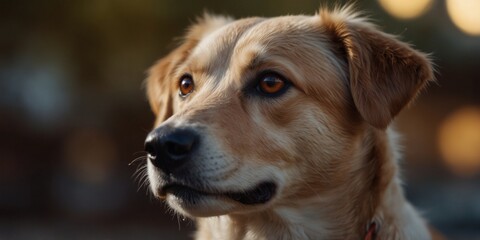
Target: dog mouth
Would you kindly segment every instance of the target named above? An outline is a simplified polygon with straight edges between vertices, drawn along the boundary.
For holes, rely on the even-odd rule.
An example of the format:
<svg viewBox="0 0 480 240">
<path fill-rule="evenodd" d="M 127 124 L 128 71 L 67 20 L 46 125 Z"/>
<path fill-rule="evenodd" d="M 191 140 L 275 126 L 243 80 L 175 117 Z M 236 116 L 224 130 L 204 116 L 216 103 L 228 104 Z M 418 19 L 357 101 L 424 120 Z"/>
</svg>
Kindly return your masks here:
<svg viewBox="0 0 480 240">
<path fill-rule="evenodd" d="M 165 186 L 161 189 L 160 196 L 164 197 L 168 194 L 172 194 L 177 198 L 183 201 L 188 203 L 195 204 L 203 198 L 206 197 L 222 197 L 227 198 L 246 205 L 250 205 L 263 204 L 271 200 L 275 194 L 277 187 L 275 183 L 271 182 L 263 182 L 252 188 L 242 191 L 210 192 L 197 189 L 187 186 L 179 184 L 169 184 Z"/>
</svg>

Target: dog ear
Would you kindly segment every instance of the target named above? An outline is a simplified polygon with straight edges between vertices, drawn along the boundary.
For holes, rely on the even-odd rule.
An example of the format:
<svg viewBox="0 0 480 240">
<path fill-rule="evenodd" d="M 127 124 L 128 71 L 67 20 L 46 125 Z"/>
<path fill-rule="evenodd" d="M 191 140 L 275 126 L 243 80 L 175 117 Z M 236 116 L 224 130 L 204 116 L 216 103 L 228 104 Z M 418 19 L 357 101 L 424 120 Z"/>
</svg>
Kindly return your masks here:
<svg viewBox="0 0 480 240">
<path fill-rule="evenodd" d="M 342 51 L 348 63 L 349 79 L 350 88 L 354 103 L 358 111 L 365 121 L 376 128 L 385 129 L 396 115 L 407 105 L 411 102 L 420 91 L 425 88 L 428 82 L 433 80 L 434 75 L 430 61 L 426 55 L 413 49 L 408 45 L 397 40 L 394 36 L 386 34 L 378 30 L 371 24 L 351 12 L 351 8 L 347 8 L 331 12 L 319 12 L 320 16 L 325 27 L 332 35 L 335 41 L 342 45 Z"/>
<path fill-rule="evenodd" d="M 188 30 L 186 35 L 183 37 L 182 44 L 165 57 L 161 59 L 148 70 L 148 76 L 145 82 L 147 96 L 152 110 L 157 117 L 157 122 L 162 122 L 174 114 L 173 99 L 176 89 L 176 79 L 173 79 L 173 75 L 177 67 L 187 59 L 192 49 L 206 36 L 215 30 L 223 26 L 232 21 L 232 18 L 221 16 L 216 16 L 205 13 L 202 18 L 197 19 L 197 23 L 193 24 Z"/>
</svg>

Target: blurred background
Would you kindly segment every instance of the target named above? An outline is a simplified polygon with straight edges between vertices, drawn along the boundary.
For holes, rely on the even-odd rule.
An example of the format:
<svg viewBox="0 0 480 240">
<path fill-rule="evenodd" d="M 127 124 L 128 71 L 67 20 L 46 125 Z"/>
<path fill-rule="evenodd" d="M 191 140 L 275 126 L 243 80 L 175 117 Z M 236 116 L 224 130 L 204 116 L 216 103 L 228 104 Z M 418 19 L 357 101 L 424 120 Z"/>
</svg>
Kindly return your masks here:
<svg viewBox="0 0 480 240">
<path fill-rule="evenodd" d="M 154 118 L 149 109 L 142 85 L 146 69 L 176 45 L 174 39 L 182 34 L 187 26 L 206 10 L 214 13 L 231 15 L 237 18 L 251 16 L 273 16 L 285 14 L 313 14 L 320 5 L 334 2 L 303 0 L 229 1 L 216 0 L 196 1 L 174 0 L 73 0 L 69 1 L 51 0 L 36 1 L 18 0 L 0 0 L 0 239 L 187 239 L 193 229 L 193 223 L 175 216 L 161 203 L 153 199 L 141 185 L 142 178 L 135 180 L 134 173 L 144 162 L 128 164 L 142 154 L 144 138 L 151 128 Z M 358 8 L 364 10 L 386 32 L 396 34 L 425 52 L 431 53 L 436 65 L 438 83 L 434 84 L 407 110 L 400 114 L 396 122 L 398 130 L 403 133 L 404 154 L 403 167 L 407 196 L 432 224 L 451 239 L 480 239 L 480 0 L 381 0 L 377 1 L 357 1 Z"/>
</svg>

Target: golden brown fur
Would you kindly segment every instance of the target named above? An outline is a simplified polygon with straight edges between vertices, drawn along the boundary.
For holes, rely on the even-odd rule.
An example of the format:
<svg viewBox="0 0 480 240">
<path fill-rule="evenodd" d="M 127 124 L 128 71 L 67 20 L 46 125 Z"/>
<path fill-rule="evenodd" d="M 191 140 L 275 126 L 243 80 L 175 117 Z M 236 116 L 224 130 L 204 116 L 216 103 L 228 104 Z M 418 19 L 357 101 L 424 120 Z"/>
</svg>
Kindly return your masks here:
<svg viewBox="0 0 480 240">
<path fill-rule="evenodd" d="M 166 201 L 178 212 L 196 219 L 198 226 L 197 239 L 363 239 L 367 227 L 373 220 L 378 226 L 377 239 L 430 239 L 424 222 L 406 200 L 401 188 L 397 166 L 398 154 L 396 148 L 395 134 L 388 126 L 392 120 L 433 78 L 431 65 L 426 55 L 380 31 L 347 7 L 342 9 L 324 10 L 313 16 L 290 16 L 274 18 L 251 18 L 234 21 L 230 18 L 206 16 L 189 30 L 181 45 L 151 68 L 147 84 L 147 92 L 151 106 L 157 117 L 155 127 L 166 125 L 193 127 L 201 133 L 206 147 L 198 152 L 195 178 L 200 178 L 204 187 L 212 191 L 242 190 L 267 177 L 278 183 L 278 192 L 272 200 L 263 205 L 246 206 L 228 199 L 207 200 L 189 209 L 167 194 Z M 265 99 L 246 94 L 244 88 L 258 72 L 264 70 L 276 71 L 291 81 L 293 85 L 283 96 L 273 99 Z M 195 81 L 195 90 L 183 100 L 178 96 L 178 81 L 184 73 L 190 73 Z M 151 189 L 157 197 L 161 183 L 157 179 L 158 170 L 149 163 L 149 174 Z"/>
</svg>

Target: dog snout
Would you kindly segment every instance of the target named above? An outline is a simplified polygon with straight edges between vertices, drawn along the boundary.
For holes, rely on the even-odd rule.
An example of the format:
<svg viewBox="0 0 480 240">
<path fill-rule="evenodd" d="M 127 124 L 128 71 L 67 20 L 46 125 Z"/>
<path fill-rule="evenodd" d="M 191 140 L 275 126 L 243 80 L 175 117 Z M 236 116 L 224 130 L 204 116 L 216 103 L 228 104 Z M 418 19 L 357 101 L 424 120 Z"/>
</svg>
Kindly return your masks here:
<svg viewBox="0 0 480 240">
<path fill-rule="evenodd" d="M 185 164 L 190 160 L 195 149 L 198 144 L 198 135 L 191 129 L 177 129 L 166 126 L 153 130 L 147 137 L 145 143 L 145 150 L 148 154 L 149 159 L 153 165 L 160 169 L 167 174 L 171 173 Z"/>
</svg>

